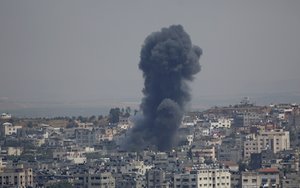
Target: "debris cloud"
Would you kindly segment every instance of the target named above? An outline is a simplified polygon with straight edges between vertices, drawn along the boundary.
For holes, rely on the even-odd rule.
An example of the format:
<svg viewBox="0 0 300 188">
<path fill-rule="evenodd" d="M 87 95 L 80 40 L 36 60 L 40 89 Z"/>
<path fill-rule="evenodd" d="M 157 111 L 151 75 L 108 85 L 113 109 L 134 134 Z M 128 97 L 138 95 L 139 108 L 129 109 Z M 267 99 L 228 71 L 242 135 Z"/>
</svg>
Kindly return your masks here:
<svg viewBox="0 0 300 188">
<path fill-rule="evenodd" d="M 141 50 L 140 56 L 139 69 L 143 71 L 144 83 L 143 93 L 144 97 L 140 107 L 142 112 L 143 118 L 136 122 L 134 128 L 131 130 L 130 137 L 126 143 L 126 148 L 132 150 L 139 150 L 147 148 L 154 148 L 160 151 L 166 151 L 171 149 L 174 144 L 174 140 L 177 130 L 180 125 L 185 109 L 186 103 L 190 101 L 191 97 L 189 88 L 187 82 L 192 81 L 195 74 L 199 72 L 201 68 L 199 63 L 199 59 L 202 54 L 202 50 L 197 46 L 192 45 L 190 38 L 181 25 L 173 25 L 167 28 L 162 28 L 161 31 L 152 33 L 146 38 Z"/>
</svg>

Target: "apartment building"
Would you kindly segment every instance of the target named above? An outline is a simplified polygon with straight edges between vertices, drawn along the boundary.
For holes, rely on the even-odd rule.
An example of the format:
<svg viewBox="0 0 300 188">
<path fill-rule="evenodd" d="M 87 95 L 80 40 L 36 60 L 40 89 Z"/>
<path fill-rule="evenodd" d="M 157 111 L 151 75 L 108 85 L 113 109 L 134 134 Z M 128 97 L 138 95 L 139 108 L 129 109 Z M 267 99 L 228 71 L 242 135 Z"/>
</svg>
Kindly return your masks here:
<svg viewBox="0 0 300 188">
<path fill-rule="evenodd" d="M 221 128 L 230 128 L 231 126 L 231 124 L 232 120 L 227 118 L 220 118 L 216 121 L 211 121 L 209 124 L 210 129 Z"/>
<path fill-rule="evenodd" d="M 88 188 L 115 188 L 115 179 L 110 172 L 105 172 L 101 173 L 89 174 L 89 173 L 77 175 L 74 181 L 74 187 L 77 188 L 83 188 L 81 187 Z"/>
<path fill-rule="evenodd" d="M 94 146 L 92 145 L 96 144 L 96 134 L 97 132 L 95 130 L 86 128 L 79 128 L 75 130 L 75 137 L 76 143 L 80 146 Z"/>
<path fill-rule="evenodd" d="M 1 129 L 1 133 L 5 136 L 9 136 L 15 134 L 17 134 L 18 129 L 22 129 L 22 126 L 13 125 L 12 123 L 6 122 L 7 123 L 3 123 Z"/>
<path fill-rule="evenodd" d="M 173 187 L 176 188 L 184 188 L 188 187 L 203 188 L 230 188 L 231 186 L 231 175 L 228 169 L 210 168 L 209 166 L 208 168 L 204 168 L 197 170 L 193 170 L 187 173 L 181 174 L 175 174 L 174 177 Z"/>
<path fill-rule="evenodd" d="M 268 131 L 263 131 L 259 132 L 259 134 L 251 139 L 244 142 L 244 158 L 249 159 L 251 155 L 251 153 L 261 153 L 262 150 L 269 149 L 273 151 L 275 153 L 285 150 L 290 149 L 290 138 L 289 133 L 288 131 L 284 131 L 281 129 L 274 129 L 276 130 Z"/>
<path fill-rule="evenodd" d="M 15 187 L 22 188 L 29 187 L 33 187 L 33 172 L 31 168 L 24 168 L 23 165 L 18 165 L 16 166 L 7 168 L 0 172 L 0 187 Z"/>
<path fill-rule="evenodd" d="M 164 171 L 160 169 L 152 169 L 147 172 L 146 180 L 147 182 L 147 187 L 150 188 L 168 188 L 170 183 L 166 182 L 166 175 L 165 171 Z"/>
<path fill-rule="evenodd" d="M 257 171 L 248 171 L 242 172 L 242 179 L 241 184 L 242 182 L 242 188 L 264 187 L 270 187 L 275 188 L 280 187 L 280 185 L 279 170 L 276 168 L 263 168 L 265 169 L 260 169 Z"/>
</svg>

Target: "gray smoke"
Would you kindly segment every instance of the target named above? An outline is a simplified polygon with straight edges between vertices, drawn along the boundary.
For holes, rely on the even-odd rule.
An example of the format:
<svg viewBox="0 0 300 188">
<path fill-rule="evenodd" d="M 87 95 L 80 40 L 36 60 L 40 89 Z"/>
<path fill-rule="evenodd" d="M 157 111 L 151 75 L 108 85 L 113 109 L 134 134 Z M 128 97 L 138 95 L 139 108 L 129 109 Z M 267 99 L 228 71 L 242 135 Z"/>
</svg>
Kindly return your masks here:
<svg viewBox="0 0 300 188">
<path fill-rule="evenodd" d="M 174 137 L 181 122 L 186 104 L 191 98 L 187 81 L 192 81 L 194 75 L 200 71 L 199 59 L 203 51 L 197 46 L 192 45 L 190 38 L 181 25 L 173 25 L 168 28 L 162 28 L 161 31 L 152 33 L 147 37 L 141 50 L 139 68 L 143 71 L 144 83 L 144 87 L 143 91 L 144 97 L 142 101 L 141 108 L 144 117 L 136 123 L 130 134 L 130 138 L 126 144 L 128 149 L 135 150 L 139 150 L 148 147 L 153 147 L 161 151 L 170 150 L 174 143 Z"/>
</svg>

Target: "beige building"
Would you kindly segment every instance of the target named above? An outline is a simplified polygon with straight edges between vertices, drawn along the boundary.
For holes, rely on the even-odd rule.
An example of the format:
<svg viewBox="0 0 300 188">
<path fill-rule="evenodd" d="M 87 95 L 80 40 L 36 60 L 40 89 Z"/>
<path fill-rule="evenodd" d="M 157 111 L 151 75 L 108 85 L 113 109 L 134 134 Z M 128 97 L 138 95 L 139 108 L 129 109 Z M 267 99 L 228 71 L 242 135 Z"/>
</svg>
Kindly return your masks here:
<svg viewBox="0 0 300 188">
<path fill-rule="evenodd" d="M 17 165 L 19 166 L 4 169 L 3 172 L 0 172 L 0 187 L 15 187 L 22 188 L 29 187 L 29 186 L 33 187 L 33 173 L 31 168 L 24 168 L 23 165 Z"/>
<path fill-rule="evenodd" d="M 214 160 L 216 159 L 216 155 L 215 148 L 214 146 L 196 146 L 196 147 L 191 149 L 192 154 L 194 158 L 201 158 Z"/>
<path fill-rule="evenodd" d="M 17 134 L 17 130 L 20 129 L 22 129 L 22 126 L 17 126 L 12 124 L 8 122 L 4 123 L 3 122 L 1 129 L 2 134 L 5 136 L 14 135 L 12 134 Z"/>
<path fill-rule="evenodd" d="M 285 150 L 290 149 L 290 138 L 289 133 L 288 131 L 284 131 L 281 129 L 274 129 L 276 130 L 268 131 L 261 131 L 257 136 L 252 139 L 248 140 L 244 142 L 244 157 L 248 159 L 250 158 L 252 152 L 253 153 L 259 153 L 263 150 L 266 149 L 270 149 L 275 153 Z"/>
<path fill-rule="evenodd" d="M 205 168 L 197 170 L 193 170 L 188 173 L 182 174 L 175 174 L 174 177 L 174 183 L 173 187 L 176 188 L 194 187 L 197 188 L 230 188 L 231 186 L 231 175 L 228 169 L 224 169 L 206 168 Z"/>
<path fill-rule="evenodd" d="M 7 155 L 12 156 L 20 156 L 22 154 L 23 150 L 23 148 L 19 147 L 8 147 L 7 150 Z"/>
<path fill-rule="evenodd" d="M 257 171 L 250 171 L 242 172 L 242 179 L 241 184 L 242 182 L 242 188 L 246 188 L 263 187 L 270 187 L 275 188 L 280 187 L 280 185 L 279 170 L 276 168 L 264 168 L 266 169 L 261 169 Z"/>
</svg>

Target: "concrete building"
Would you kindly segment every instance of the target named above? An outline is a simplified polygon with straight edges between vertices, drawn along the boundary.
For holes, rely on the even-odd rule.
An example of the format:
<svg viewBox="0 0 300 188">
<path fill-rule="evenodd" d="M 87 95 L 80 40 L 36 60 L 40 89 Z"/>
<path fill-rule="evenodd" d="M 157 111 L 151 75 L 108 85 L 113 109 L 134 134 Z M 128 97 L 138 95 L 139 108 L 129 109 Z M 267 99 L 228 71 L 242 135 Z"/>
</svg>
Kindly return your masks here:
<svg viewBox="0 0 300 188">
<path fill-rule="evenodd" d="M 23 150 L 23 148 L 19 147 L 7 147 L 7 155 L 12 156 L 20 156 L 22 154 Z"/>
<path fill-rule="evenodd" d="M 196 146 L 196 147 L 191 149 L 192 155 L 195 158 L 199 158 L 199 157 L 207 159 L 212 160 L 214 161 L 216 158 L 215 147 L 213 146 Z"/>
<path fill-rule="evenodd" d="M 2 113 L 0 117 L 1 120 L 6 120 L 11 119 L 12 116 L 10 115 L 12 114 Z"/>
<path fill-rule="evenodd" d="M 225 169 L 211 168 L 205 168 L 197 170 L 193 170 L 188 173 L 180 174 L 174 174 L 174 178 L 173 187 L 176 188 L 187 188 L 191 187 L 200 188 L 230 188 L 231 186 L 231 175 L 229 171 L 230 170 Z"/>
<path fill-rule="evenodd" d="M 145 176 L 139 174 L 133 173 L 128 173 L 124 174 L 118 174 L 122 176 L 116 180 L 116 187 L 119 188 L 144 188 L 146 187 L 146 183 Z"/>
<path fill-rule="evenodd" d="M 252 152 L 253 153 L 259 153 L 263 150 L 268 149 L 272 150 L 275 153 L 285 150 L 290 149 L 290 140 L 289 133 L 288 131 L 284 131 L 281 129 L 275 129 L 277 130 L 269 131 L 263 131 L 258 134 L 254 139 L 245 141 L 244 144 L 244 157 L 248 159 L 250 158 Z"/>
<path fill-rule="evenodd" d="M 263 187 L 270 187 L 275 188 L 280 187 L 280 185 L 279 170 L 276 168 L 265 168 L 257 171 L 250 171 L 242 172 L 242 179 L 241 184 L 242 182 L 242 188 L 246 188 Z"/>
<path fill-rule="evenodd" d="M 23 165 L 18 165 L 8 168 L 4 169 L 4 171 L 2 172 L 0 172 L 0 187 L 4 187 L 2 188 L 9 187 L 15 187 L 22 188 L 29 187 L 33 187 L 33 172 L 31 168 L 24 168 Z"/>
<path fill-rule="evenodd" d="M 97 132 L 92 129 L 84 128 L 79 128 L 75 130 L 75 137 L 76 143 L 80 146 L 94 146 L 92 145 L 96 144 L 96 134 Z"/>
<path fill-rule="evenodd" d="M 88 174 L 83 174 L 77 175 L 74 181 L 74 187 L 77 188 L 115 188 L 115 180 L 111 173 L 109 172 L 105 172 L 101 173 L 97 173 L 93 174 L 86 173 Z"/>
<path fill-rule="evenodd" d="M 127 174 L 134 173 L 142 175 L 145 175 L 147 170 L 151 169 L 152 167 L 153 166 L 145 165 L 143 161 L 133 161 L 131 162 L 124 166 L 123 167 L 122 165 L 120 170 L 122 174 Z"/>
<path fill-rule="evenodd" d="M 166 182 L 166 175 L 165 171 L 164 171 L 160 169 L 152 169 L 147 172 L 146 180 L 147 182 L 147 188 L 168 188 L 170 183 Z"/>
<path fill-rule="evenodd" d="M 1 133 L 5 136 L 11 136 L 9 135 L 17 134 L 18 129 L 22 129 L 22 126 L 18 126 L 11 124 L 13 123 L 5 122 L 7 123 L 3 123 L 1 129 Z"/>
<path fill-rule="evenodd" d="M 282 187 L 287 188 L 297 188 L 297 187 L 299 188 L 300 186 L 300 173 L 298 172 L 294 172 L 292 173 L 287 173 L 282 181 Z"/>
<path fill-rule="evenodd" d="M 232 120 L 227 118 L 220 118 L 216 121 L 212 121 L 209 123 L 210 129 L 221 128 L 230 128 L 231 126 L 231 124 Z"/>
<path fill-rule="evenodd" d="M 242 112 L 244 113 L 237 114 L 234 119 L 234 122 L 235 126 L 239 127 L 243 126 L 244 127 L 248 127 L 252 125 L 257 124 L 261 121 L 261 118 L 259 114 L 252 112 Z"/>
</svg>

